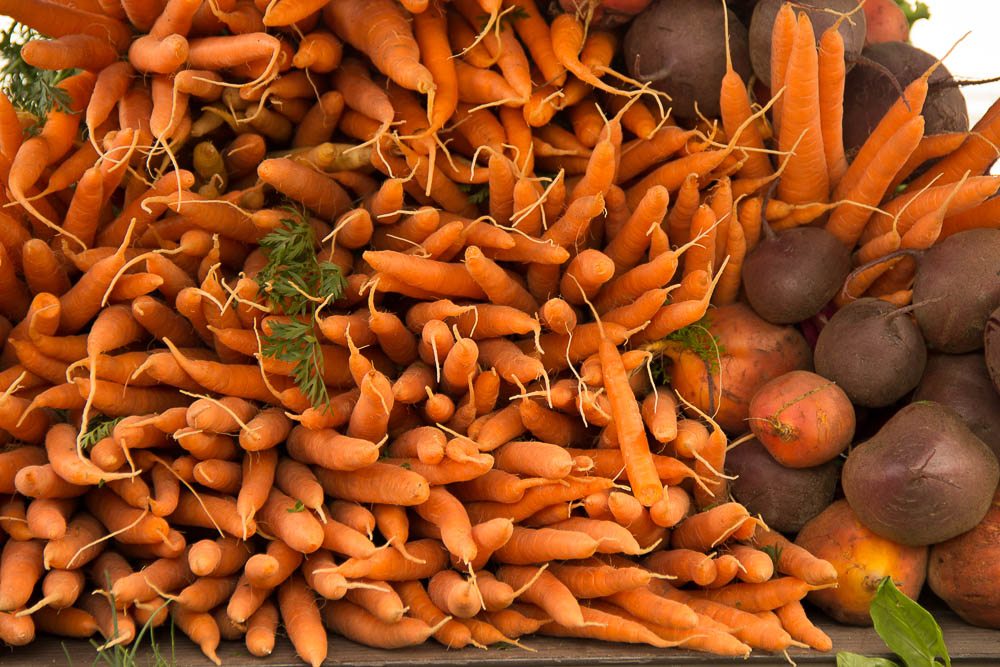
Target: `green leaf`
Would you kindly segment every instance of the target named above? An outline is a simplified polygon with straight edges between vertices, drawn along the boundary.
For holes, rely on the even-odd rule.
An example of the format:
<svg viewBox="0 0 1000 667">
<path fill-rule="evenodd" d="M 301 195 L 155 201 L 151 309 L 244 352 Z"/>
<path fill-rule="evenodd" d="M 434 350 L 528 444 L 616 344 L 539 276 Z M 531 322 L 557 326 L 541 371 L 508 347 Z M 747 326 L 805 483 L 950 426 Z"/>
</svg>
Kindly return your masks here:
<svg viewBox="0 0 1000 667">
<path fill-rule="evenodd" d="M 718 337 L 714 336 L 709 329 L 711 322 L 711 315 L 706 315 L 698 321 L 680 329 L 666 336 L 666 340 L 678 342 L 685 348 L 704 360 L 710 373 L 719 373 L 719 360 L 726 354 L 725 346 L 720 343 Z"/>
<path fill-rule="evenodd" d="M 292 376 L 297 386 L 317 409 L 329 404 L 329 396 L 322 378 L 323 360 L 321 343 L 313 331 L 313 322 L 324 300 L 332 301 L 340 297 L 346 284 L 339 266 L 329 261 L 319 261 L 316 255 L 316 245 L 312 227 L 306 214 L 288 208 L 291 217 L 282 219 L 282 226 L 275 229 L 261 239 L 260 245 L 266 254 L 268 261 L 255 277 L 258 287 L 266 295 L 272 312 L 300 318 L 286 323 L 269 322 L 269 331 L 261 338 L 261 355 L 294 364 Z"/>
<path fill-rule="evenodd" d="M 783 547 L 777 544 L 762 546 L 760 550 L 767 554 L 772 560 L 776 572 L 777 571 L 779 558 Z"/>
<path fill-rule="evenodd" d="M 87 450 L 101 440 L 111 435 L 114 428 L 124 417 L 109 418 L 104 416 L 98 416 L 90 419 L 87 426 L 87 430 L 81 438 L 80 442 L 82 450 Z"/>
<path fill-rule="evenodd" d="M 469 204 L 477 205 L 489 201 L 489 189 L 488 185 L 486 185 L 476 190 L 471 190 L 467 197 L 467 200 Z"/>
<path fill-rule="evenodd" d="M 298 513 L 303 511 L 306 509 L 304 505 L 301 500 L 297 500 L 294 507 L 286 509 L 286 512 L 291 513 Z"/>
<path fill-rule="evenodd" d="M 411 468 L 411 464 L 405 461 L 400 464 L 400 467 L 410 471 Z"/>
<path fill-rule="evenodd" d="M 876 632 L 882 637 L 888 648 L 901 657 L 907 667 L 924 667 L 942 664 L 936 658 L 941 657 L 946 667 L 950 667 L 950 659 L 941 629 L 931 614 L 917 603 L 898 590 L 889 576 L 885 577 L 880 583 L 870 607 L 870 612 Z"/>
<path fill-rule="evenodd" d="M 918 19 L 930 19 L 930 14 L 928 6 L 923 2 L 917 1 L 915 7 L 911 7 L 908 0 L 895 0 L 896 3 L 902 10 L 911 28 Z"/>
<path fill-rule="evenodd" d="M 836 655 L 837 667 L 898 667 L 897 663 L 884 658 L 871 658 L 849 652 L 841 651 Z"/>
<path fill-rule="evenodd" d="M 0 34 L 0 62 L 4 63 L 0 73 L 0 85 L 15 108 L 32 114 L 36 119 L 36 123 L 27 129 L 28 133 L 34 135 L 41 129 L 41 125 L 51 109 L 56 108 L 61 111 L 69 112 L 71 100 L 66 90 L 56 87 L 60 81 L 80 71 L 75 69 L 54 71 L 36 68 L 28 64 L 21 58 L 20 51 L 22 46 L 29 41 L 44 37 L 40 33 L 22 24 L 14 22 L 7 30 Z"/>
</svg>

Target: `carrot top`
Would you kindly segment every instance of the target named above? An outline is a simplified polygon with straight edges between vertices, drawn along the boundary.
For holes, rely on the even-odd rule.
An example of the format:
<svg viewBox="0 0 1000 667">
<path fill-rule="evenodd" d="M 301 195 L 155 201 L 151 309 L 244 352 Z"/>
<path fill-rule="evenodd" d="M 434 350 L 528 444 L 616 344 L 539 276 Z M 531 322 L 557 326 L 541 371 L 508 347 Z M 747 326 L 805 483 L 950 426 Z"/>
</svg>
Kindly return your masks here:
<svg viewBox="0 0 1000 667">
<path fill-rule="evenodd" d="M 324 366 L 322 349 L 313 325 L 320 308 L 327 303 L 340 297 L 346 285 L 339 266 L 330 261 L 320 261 L 316 255 L 314 234 L 306 213 L 289 208 L 289 217 L 280 220 L 285 225 L 277 227 L 260 241 L 260 247 L 267 253 L 268 261 L 255 278 L 259 289 L 266 296 L 272 311 L 292 316 L 287 322 L 271 321 L 261 339 L 261 355 L 277 360 L 294 363 L 292 376 L 296 384 L 314 407 L 328 406 L 329 397 L 322 375 Z M 297 317 L 308 314 L 308 319 Z"/>
</svg>

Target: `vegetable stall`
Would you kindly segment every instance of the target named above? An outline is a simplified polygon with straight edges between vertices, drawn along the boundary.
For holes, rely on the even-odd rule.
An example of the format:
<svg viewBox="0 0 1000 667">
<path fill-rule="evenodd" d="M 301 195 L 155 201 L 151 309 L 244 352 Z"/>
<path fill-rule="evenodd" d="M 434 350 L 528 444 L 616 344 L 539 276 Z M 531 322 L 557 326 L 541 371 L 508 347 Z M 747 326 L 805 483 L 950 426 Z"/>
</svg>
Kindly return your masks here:
<svg viewBox="0 0 1000 667">
<path fill-rule="evenodd" d="M 538 662 L 830 661 L 874 665 L 861 655 L 897 656 L 909 665 L 998 657 L 1000 541 L 1000 177 L 988 175 L 1000 147 L 1000 101 L 970 128 L 963 98 L 943 62 L 906 43 L 907 17 L 893 1 L 607 0 L 0 0 L 0 12 L 15 22 L 0 42 L 7 61 L 0 112 L 0 638 L 14 647 L 4 660 L 250 664 Z"/>
</svg>

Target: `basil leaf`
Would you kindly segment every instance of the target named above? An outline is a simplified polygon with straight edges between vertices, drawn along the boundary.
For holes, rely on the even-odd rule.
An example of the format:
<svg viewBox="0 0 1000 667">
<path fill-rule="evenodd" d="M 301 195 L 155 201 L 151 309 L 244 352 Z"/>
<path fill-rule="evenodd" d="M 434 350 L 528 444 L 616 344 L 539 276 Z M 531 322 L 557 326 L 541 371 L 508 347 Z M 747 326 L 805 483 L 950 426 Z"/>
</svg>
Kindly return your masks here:
<svg viewBox="0 0 1000 667">
<path fill-rule="evenodd" d="M 884 577 L 869 608 L 876 632 L 882 637 L 888 648 L 898 655 L 908 667 L 924 667 L 942 664 L 935 659 L 940 656 L 947 667 L 951 665 L 950 660 L 941 629 L 930 613 L 897 589 L 890 577 Z"/>
<path fill-rule="evenodd" d="M 898 667 L 897 663 L 884 658 L 872 658 L 849 652 L 841 651 L 836 655 L 837 663 L 837 667 Z"/>
</svg>

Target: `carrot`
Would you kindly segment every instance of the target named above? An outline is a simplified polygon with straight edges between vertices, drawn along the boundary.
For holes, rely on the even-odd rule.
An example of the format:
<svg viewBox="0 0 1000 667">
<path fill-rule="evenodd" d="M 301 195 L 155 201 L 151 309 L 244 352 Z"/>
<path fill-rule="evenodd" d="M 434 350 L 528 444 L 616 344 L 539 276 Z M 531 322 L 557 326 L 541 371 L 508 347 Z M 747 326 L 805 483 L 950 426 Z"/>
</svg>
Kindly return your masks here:
<svg viewBox="0 0 1000 667">
<path fill-rule="evenodd" d="M 78 638 L 86 638 L 91 636 L 98 630 L 97 623 L 93 616 L 84 610 L 74 607 L 59 609 L 44 607 L 34 613 L 30 618 L 34 625 L 34 629 L 53 635 Z M 16 640 L 11 639 L 5 632 L 3 638 L 7 643 L 16 644 Z"/>
<path fill-rule="evenodd" d="M 28 445 L 15 448 L 7 452 L 0 453 L 0 493 L 9 494 L 14 493 L 16 486 L 16 480 L 22 468 L 41 466 L 47 464 L 45 452 L 41 447 Z"/>
<path fill-rule="evenodd" d="M 271 487 L 267 500 L 259 511 L 259 522 L 268 527 L 268 532 L 280 538 L 292 548 L 307 554 L 313 552 L 323 544 L 324 536 L 322 527 L 317 519 L 307 512 L 288 511 L 296 509 L 294 500 L 277 489 Z"/>
<path fill-rule="evenodd" d="M 455 61 L 455 67 L 458 87 L 459 101 L 476 106 L 493 106 L 501 104 L 516 104 L 522 100 L 518 94 L 507 82 L 501 74 L 489 69 L 482 69 L 469 65 L 464 60 Z"/>
<path fill-rule="evenodd" d="M 619 592 L 641 588 L 650 581 L 651 575 L 648 570 L 636 567 L 613 567 L 593 561 L 584 561 L 579 564 L 558 564 L 550 566 L 550 571 L 573 592 L 576 597 L 585 598 L 607 597 Z"/>
<path fill-rule="evenodd" d="M 616 183 L 624 183 L 639 175 L 648 169 L 662 162 L 680 150 L 693 135 L 692 131 L 685 131 L 675 126 L 661 127 L 648 138 L 642 137 L 629 142 L 622 146 L 621 155 L 621 161 L 616 176 Z M 626 113 L 638 107 L 638 103 L 634 103 Z M 623 116 L 622 123 L 626 122 Z"/>
<path fill-rule="evenodd" d="M 825 227 L 846 245 L 853 247 L 871 216 L 870 206 L 874 206 L 882 197 L 898 167 L 915 149 L 923 135 L 924 123 L 922 116 L 917 116 L 903 125 L 883 146 L 873 160 L 864 180 L 846 195 L 846 201 L 835 209 Z M 856 202 L 868 207 L 851 206 Z"/>
<path fill-rule="evenodd" d="M 614 94 L 624 94 L 618 90 L 600 80 L 589 67 L 583 64 L 580 59 L 580 52 L 584 45 L 585 34 L 583 25 L 571 14 L 560 14 L 550 24 L 553 51 L 560 64 L 582 81 L 598 89 Z"/>
<path fill-rule="evenodd" d="M 434 603 L 423 586 L 419 581 L 406 581 L 395 583 L 394 588 L 413 616 L 421 620 L 429 626 L 437 629 L 432 636 L 447 648 L 460 648 L 472 643 L 472 635 L 467 627 L 445 615 Z"/>
<path fill-rule="evenodd" d="M 569 637 L 581 637 L 628 643 L 643 643 L 662 648 L 668 647 L 680 643 L 665 640 L 643 625 L 622 616 L 617 612 L 618 608 L 611 605 L 598 602 L 593 602 L 581 608 L 585 623 L 581 626 L 567 627 L 553 620 L 540 628 L 540 633 L 554 636 Z"/>
<path fill-rule="evenodd" d="M 650 452 L 640 411 L 634 395 L 628 384 L 628 378 L 621 360 L 621 355 L 609 340 L 603 338 L 599 348 L 604 385 L 611 401 L 612 413 L 619 436 L 626 469 L 634 494 L 644 506 L 650 506 L 662 497 L 662 488 Z"/>
<path fill-rule="evenodd" d="M 680 629 L 695 628 L 699 623 L 698 615 L 691 609 L 682 603 L 664 598 L 645 588 L 638 587 L 616 592 L 606 597 L 607 601 L 620 607 L 640 618 L 656 625 Z"/>
<path fill-rule="evenodd" d="M 453 570 L 443 570 L 432 577 L 428 582 L 427 593 L 431 600 L 438 608 L 459 619 L 471 618 L 479 612 L 484 603 L 481 596 L 476 579 L 466 579 Z"/>
<path fill-rule="evenodd" d="M 442 487 L 435 486 L 430 488 L 428 499 L 414 508 L 419 516 L 440 526 L 442 533 L 442 541 L 447 549 L 461 561 L 466 563 L 476 558 L 477 548 L 471 533 L 472 527 L 469 518 L 460 501 Z"/>
<path fill-rule="evenodd" d="M 666 214 L 669 198 L 667 190 L 661 186 L 654 186 L 645 193 L 628 219 L 605 248 L 605 254 L 615 262 L 615 274 L 619 275 L 636 266 L 647 249 L 651 240 L 650 229 L 661 224 Z"/>
<path fill-rule="evenodd" d="M 187 406 L 185 414 L 187 425 L 197 429 L 219 433 L 226 433 L 240 430 L 242 424 L 250 421 L 257 413 L 257 407 L 245 400 L 235 397 L 224 397 L 220 399 L 200 399 Z"/>
<path fill-rule="evenodd" d="M 512 441 L 500 447 L 494 454 L 496 469 L 511 473 L 532 477 L 538 477 L 553 480 L 564 478 L 572 472 L 573 460 L 563 447 L 552 443 L 525 441 Z"/>
<path fill-rule="evenodd" d="M 497 579 L 506 583 L 516 590 L 526 587 L 520 597 L 523 601 L 538 605 L 548 613 L 553 620 L 563 626 L 570 628 L 582 627 L 587 623 L 580 606 L 570 590 L 551 573 L 544 570 L 540 572 L 536 567 L 521 565 L 500 565 L 496 572 Z"/>
<path fill-rule="evenodd" d="M 385 623 L 361 607 L 350 602 L 341 600 L 327 602 L 322 611 L 324 625 L 329 629 L 349 639 L 373 647 L 390 649 L 421 644 L 437 630 L 418 619 L 406 617 L 395 623 Z"/>
<path fill-rule="evenodd" d="M 324 218 L 336 218 L 350 209 L 350 198 L 337 182 L 325 175 L 287 158 L 273 158 L 261 162 L 257 168 L 257 175 L 264 181 L 292 199 L 300 202 Z"/>
<path fill-rule="evenodd" d="M 292 429 L 287 442 L 289 454 L 294 458 L 304 463 L 320 465 L 331 470 L 354 470 L 365 467 L 375 462 L 378 457 L 378 447 L 370 441 L 341 435 L 332 429 L 312 430 L 297 426 Z"/>
<path fill-rule="evenodd" d="M 740 609 L 692 595 L 687 591 L 677 590 L 664 581 L 653 581 L 650 585 L 654 592 L 668 599 L 685 603 L 698 613 L 732 628 L 733 636 L 753 647 L 771 651 L 781 651 L 792 645 L 792 638 L 778 626 Z"/>
<path fill-rule="evenodd" d="M 689 594 L 735 607 L 750 613 L 775 609 L 794 600 L 800 600 L 814 587 L 799 579 L 792 577 L 784 577 L 756 584 L 746 583 L 733 583 L 718 589 L 693 591 Z"/>
<path fill-rule="evenodd" d="M 88 490 L 86 486 L 71 484 L 57 475 L 50 464 L 42 465 L 28 465 L 19 468 L 13 481 L 13 489 L 25 496 L 35 498 L 64 498 L 77 497 L 84 494 Z"/>
<path fill-rule="evenodd" d="M 829 189 L 829 180 L 823 144 L 818 76 L 818 59 L 812 25 L 807 16 L 803 12 L 798 18 L 789 54 L 787 70 L 783 84 L 786 90 L 781 107 L 778 135 L 778 146 L 780 151 L 793 151 L 793 144 L 798 144 L 789 158 L 789 166 L 778 185 L 778 199 L 795 204 L 827 201 Z"/>
<path fill-rule="evenodd" d="M 901 233 L 906 233 L 917 220 L 940 207 L 946 198 L 951 201 L 947 208 L 946 216 L 957 214 L 992 197 L 1000 186 L 1000 179 L 995 176 L 970 176 L 962 183 L 953 183 L 929 187 L 926 192 L 905 192 L 882 206 L 884 213 L 875 214 L 865 229 L 860 240 L 866 242 L 890 229 L 894 223 Z"/>
<path fill-rule="evenodd" d="M 996 159 L 996 146 L 1000 141 L 1000 114 L 987 113 L 976 123 L 967 139 L 959 147 L 936 163 L 922 175 L 909 183 L 907 192 L 916 192 L 933 181 L 942 185 L 957 182 L 967 170 L 974 176 L 983 174 Z"/>
<path fill-rule="evenodd" d="M 549 409 L 541 404 L 532 400 L 525 400 L 520 403 L 521 420 L 524 425 L 531 433 L 544 442 L 552 443 L 565 447 L 587 436 L 586 428 L 574 418 L 554 410 Z M 573 461 L 573 468 L 578 468 L 576 457 Z"/>
<path fill-rule="evenodd" d="M 317 73 L 326 73 L 334 71 L 340 63 L 343 50 L 342 44 L 333 34 L 323 30 L 315 30 L 305 35 L 300 42 L 292 63 L 294 67 Z"/>
<path fill-rule="evenodd" d="M 104 543 L 98 541 L 106 532 L 101 524 L 89 514 L 80 513 L 69 522 L 64 536 L 56 540 L 51 540 L 44 546 L 43 555 L 43 563 L 46 569 L 52 568 L 67 569 L 71 567 L 81 567 L 98 556 L 104 547 Z"/>
<path fill-rule="evenodd" d="M 26 511 L 25 502 L 21 499 L 17 498 L 13 498 L 3 504 L 0 508 L 0 526 L 11 536 L 18 541 L 28 541 L 32 539 L 32 535 L 26 524 Z"/>
<path fill-rule="evenodd" d="M 103 637 L 107 640 L 106 644 L 112 646 L 119 644 L 128 644 L 135 638 L 136 632 L 135 624 L 129 612 L 119 610 L 113 607 L 108 599 L 100 596 L 86 596 L 79 602 L 82 609 L 93 617 Z"/>
<path fill-rule="evenodd" d="M 337 571 L 344 576 L 353 579 L 365 577 L 381 581 L 408 581 L 414 579 L 428 578 L 448 565 L 448 556 L 438 539 L 423 539 L 412 541 L 405 546 L 410 558 L 405 557 L 396 549 L 380 549 L 372 557 L 365 559 L 350 558 L 337 567 Z"/>
<path fill-rule="evenodd" d="M 173 602 L 189 611 L 204 612 L 211 610 L 230 598 L 236 587 L 238 578 L 235 574 L 225 577 L 200 577 L 179 592 Z"/>
<path fill-rule="evenodd" d="M 322 8 L 323 3 L 316 0 L 309 2 L 297 3 L 286 0 L 280 0 L 275 3 L 269 4 L 263 18 L 264 26 L 287 26 L 296 23 Z"/>
<path fill-rule="evenodd" d="M 39 498 L 34 500 L 27 506 L 26 515 L 27 525 L 33 536 L 42 539 L 57 539 L 66 533 L 68 519 L 76 507 L 76 501 L 72 499 L 59 499 Z"/>
<path fill-rule="evenodd" d="M 843 37 L 838 28 L 838 23 L 825 30 L 820 38 L 818 46 L 818 67 L 821 126 L 829 180 L 832 185 L 836 185 L 847 170 L 847 163 L 844 151 L 842 132 L 843 104 L 843 95 L 846 73 Z"/>
<path fill-rule="evenodd" d="M 67 35 L 80 33 L 96 37 L 108 42 L 120 53 L 124 52 L 131 40 L 131 31 L 123 22 L 109 17 L 58 3 L 41 0 L 28 0 L 24 2 L 10 0 L 0 4 L 0 11 L 14 20 L 30 27 L 45 35 L 58 38 Z"/>
<path fill-rule="evenodd" d="M 825 585 L 836 581 L 836 570 L 829 562 L 815 557 L 806 550 L 791 542 L 778 533 L 758 527 L 750 543 L 761 549 L 769 549 L 774 551 L 777 571 L 800 579 L 811 585 Z"/>
<path fill-rule="evenodd" d="M 43 542 L 39 540 L 20 541 L 12 539 L 7 541 L 0 553 L 0 603 L 0 611 L 10 611 L 23 607 L 30 597 L 36 583 L 43 575 Z"/>
<path fill-rule="evenodd" d="M 730 226 L 725 250 L 725 254 L 730 260 L 727 265 L 712 296 L 712 304 L 721 305 L 732 303 L 736 300 L 740 285 L 742 267 L 747 251 L 747 242 L 742 225 L 738 221 L 734 221 Z"/>
<path fill-rule="evenodd" d="M 511 538 L 501 547 L 494 552 L 494 557 L 498 562 L 516 565 L 525 565 L 553 560 L 578 559 L 591 557 L 600 546 L 596 539 L 582 532 L 570 529 L 561 529 L 557 527 L 536 529 L 515 527 Z"/>
<path fill-rule="evenodd" d="M 561 86 L 565 82 L 566 74 L 553 49 L 550 27 L 541 14 L 534 0 L 528 0 L 524 2 L 511 0 L 504 0 L 503 4 L 505 8 L 516 6 L 518 10 L 511 20 L 514 28 L 531 55 L 531 59 L 540 69 L 545 82 Z"/>
<path fill-rule="evenodd" d="M 741 580 L 748 583 L 761 583 L 770 579 L 774 570 L 774 564 L 771 558 L 764 552 L 742 544 L 729 545 L 728 553 L 737 559 L 742 566 L 736 576 Z"/>
<path fill-rule="evenodd" d="M 315 667 L 323 663 L 327 655 L 327 637 L 313 593 L 307 586 L 301 575 L 295 574 L 278 587 L 278 605 L 283 623 L 298 655 L 305 661 Z"/>
<path fill-rule="evenodd" d="M 376 2 L 354 2 L 327 4 L 323 9 L 324 19 L 339 37 L 367 55 L 379 70 L 402 87 L 425 94 L 435 89 L 434 77 L 420 62 L 420 51 L 403 11 L 386 0 L 376 0 Z"/>
<path fill-rule="evenodd" d="M 178 605 L 171 608 L 171 617 L 184 634 L 200 647 L 203 653 L 215 664 L 220 665 L 222 661 L 217 657 L 216 650 L 220 642 L 220 631 L 212 615 L 207 613 L 189 611 Z"/>
<path fill-rule="evenodd" d="M 829 651 L 832 647 L 832 640 L 825 632 L 811 623 L 807 616 L 800 602 L 796 600 L 785 604 L 774 610 L 781 622 L 782 626 L 795 640 L 804 642 L 814 649 L 820 651 Z"/>
<path fill-rule="evenodd" d="M 429 496 L 429 487 L 426 480 L 416 473 L 383 463 L 374 463 L 366 467 L 349 472 L 334 471 L 321 468 L 314 471 L 328 495 L 343 499 L 364 502 L 393 503 L 406 506 L 417 505 L 426 501 Z"/>
<path fill-rule="evenodd" d="M 884 115 L 858 152 L 832 194 L 832 200 L 839 201 L 861 182 L 882 146 L 908 122 L 920 115 L 927 95 L 928 87 L 928 77 L 936 66 L 930 68 L 906 87 L 902 96 L 898 98 Z M 929 180 L 918 185 L 912 183 L 914 192 L 928 184 Z"/>
<path fill-rule="evenodd" d="M 577 138 L 586 146 L 592 148 L 596 145 L 602 128 L 605 122 L 599 111 L 593 99 L 586 99 L 569 108 L 569 115 L 570 121 Z"/>
</svg>

